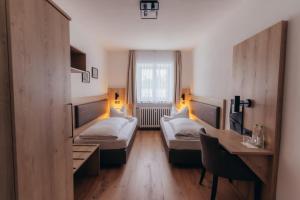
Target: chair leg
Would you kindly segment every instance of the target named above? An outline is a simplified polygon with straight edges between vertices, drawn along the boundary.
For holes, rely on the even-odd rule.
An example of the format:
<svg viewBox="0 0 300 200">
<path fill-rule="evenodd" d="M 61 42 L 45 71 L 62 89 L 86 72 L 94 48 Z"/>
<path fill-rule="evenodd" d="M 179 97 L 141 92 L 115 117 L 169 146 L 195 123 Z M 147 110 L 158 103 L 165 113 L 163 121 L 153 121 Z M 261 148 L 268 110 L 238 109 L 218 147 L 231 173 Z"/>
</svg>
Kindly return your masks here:
<svg viewBox="0 0 300 200">
<path fill-rule="evenodd" d="M 211 193 L 211 200 L 215 200 L 217 191 L 218 180 L 218 176 L 214 175 L 213 176 L 212 190 Z"/>
<path fill-rule="evenodd" d="M 201 171 L 201 176 L 199 182 L 200 185 L 202 185 L 206 172 L 206 170 L 204 167 Z"/>
<path fill-rule="evenodd" d="M 261 198 L 261 182 L 262 181 L 258 180 L 256 181 L 255 182 L 255 190 L 254 199 L 256 200 L 260 200 Z"/>
</svg>

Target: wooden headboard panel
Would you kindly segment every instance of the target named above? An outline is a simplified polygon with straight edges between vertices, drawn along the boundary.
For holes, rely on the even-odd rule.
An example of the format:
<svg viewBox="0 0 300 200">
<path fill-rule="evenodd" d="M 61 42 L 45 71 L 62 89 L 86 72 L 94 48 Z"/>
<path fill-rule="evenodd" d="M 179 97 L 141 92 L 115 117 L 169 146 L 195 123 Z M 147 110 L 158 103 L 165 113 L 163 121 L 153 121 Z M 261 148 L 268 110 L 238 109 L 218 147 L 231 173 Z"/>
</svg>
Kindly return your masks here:
<svg viewBox="0 0 300 200">
<path fill-rule="evenodd" d="M 193 100 L 191 100 L 190 103 L 191 111 L 193 115 L 194 115 L 201 120 L 207 123 L 215 128 L 220 129 L 220 111 L 221 111 L 220 107 L 208 104 Z"/>
<path fill-rule="evenodd" d="M 103 99 L 103 100 L 76 105 L 74 109 L 75 109 L 75 128 L 78 128 L 87 123 L 97 118 L 102 115 L 106 112 L 108 102 L 107 99 Z"/>
<path fill-rule="evenodd" d="M 218 129 L 225 129 L 226 101 L 225 99 L 217 99 L 200 96 L 196 96 L 192 95 L 191 97 L 190 104 L 191 113 L 196 117 L 201 120 L 205 122 L 211 126 Z"/>
</svg>

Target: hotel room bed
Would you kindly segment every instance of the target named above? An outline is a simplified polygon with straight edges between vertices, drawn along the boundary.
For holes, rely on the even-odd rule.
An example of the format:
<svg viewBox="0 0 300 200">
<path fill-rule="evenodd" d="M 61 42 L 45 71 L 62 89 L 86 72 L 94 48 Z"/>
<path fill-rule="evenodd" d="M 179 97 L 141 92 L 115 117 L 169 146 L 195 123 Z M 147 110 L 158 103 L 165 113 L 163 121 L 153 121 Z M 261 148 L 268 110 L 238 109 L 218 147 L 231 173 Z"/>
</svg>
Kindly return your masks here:
<svg viewBox="0 0 300 200">
<path fill-rule="evenodd" d="M 173 129 L 170 124 L 170 122 L 161 118 L 160 125 L 161 123 L 161 134 L 165 149 L 169 162 L 176 165 L 189 166 L 202 166 L 201 157 L 201 143 L 199 138 L 184 139 L 176 137 Z M 191 104 L 191 110 L 192 114 L 204 122 L 201 124 L 201 122 L 196 122 L 205 127 L 210 126 L 214 128 L 220 128 L 220 107 L 196 101 L 191 101 L 190 106 Z"/>
<path fill-rule="evenodd" d="M 118 149 L 123 149 L 128 147 L 133 136 L 134 136 L 135 130 L 137 126 L 137 119 L 135 118 L 133 118 L 133 120 L 123 127 L 118 137 L 119 138 L 113 139 L 84 139 L 79 137 L 79 136 L 75 138 L 74 142 L 76 143 L 87 144 L 99 144 L 101 150 Z"/>
<path fill-rule="evenodd" d="M 85 138 L 79 137 L 86 131 L 90 128 L 100 123 L 105 119 L 96 122 L 90 125 L 78 135 L 76 135 L 74 139 L 74 143 L 79 144 L 100 144 L 100 159 L 101 165 L 118 165 L 125 164 L 127 160 L 135 138 L 137 127 L 137 119 L 132 117 L 125 126 L 121 128 L 117 138 L 103 138 L 99 139 L 93 138 L 94 139 L 89 138 Z M 98 118 L 105 113 L 107 106 L 107 99 L 99 101 L 84 104 L 75 106 L 75 127 L 78 128 L 85 126 L 90 122 Z"/>
<path fill-rule="evenodd" d="M 163 119 L 165 118 L 161 118 L 160 122 L 161 126 L 162 133 L 165 139 L 166 144 L 169 149 L 184 150 L 201 150 L 200 146 L 201 144 L 199 139 L 190 139 L 188 140 L 184 139 L 180 139 L 176 138 L 175 134 L 169 122 L 165 120 Z"/>
</svg>

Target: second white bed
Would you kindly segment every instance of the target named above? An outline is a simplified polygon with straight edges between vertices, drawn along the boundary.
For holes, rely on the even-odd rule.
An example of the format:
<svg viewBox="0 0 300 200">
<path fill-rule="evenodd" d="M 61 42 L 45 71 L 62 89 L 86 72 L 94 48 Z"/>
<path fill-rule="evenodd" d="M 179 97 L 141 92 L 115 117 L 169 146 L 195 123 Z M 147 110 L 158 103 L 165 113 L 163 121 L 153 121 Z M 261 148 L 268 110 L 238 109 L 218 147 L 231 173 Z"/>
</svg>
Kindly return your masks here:
<svg viewBox="0 0 300 200">
<path fill-rule="evenodd" d="M 161 125 L 162 133 L 163 133 L 166 144 L 167 145 L 169 149 L 184 150 L 201 150 L 201 146 L 200 139 L 189 139 L 189 140 L 177 138 L 175 135 L 174 131 L 171 126 L 169 122 L 167 121 L 162 117 L 160 121 Z"/>
</svg>

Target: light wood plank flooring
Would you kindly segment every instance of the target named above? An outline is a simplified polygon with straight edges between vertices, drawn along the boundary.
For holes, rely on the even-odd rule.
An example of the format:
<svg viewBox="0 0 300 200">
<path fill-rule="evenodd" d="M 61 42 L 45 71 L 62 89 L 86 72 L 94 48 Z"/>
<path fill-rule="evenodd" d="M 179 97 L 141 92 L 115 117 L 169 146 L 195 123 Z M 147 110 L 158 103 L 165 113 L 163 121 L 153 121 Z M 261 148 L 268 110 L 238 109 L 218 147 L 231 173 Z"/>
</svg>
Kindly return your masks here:
<svg viewBox="0 0 300 200">
<path fill-rule="evenodd" d="M 100 176 L 96 177 L 84 177 L 76 180 L 75 189 L 75 198 L 81 200 L 99 199 L 104 200 L 195 200 L 206 200 L 210 199 L 211 183 L 211 175 L 208 173 L 204 181 L 204 187 L 198 184 L 200 173 L 199 169 L 183 168 L 174 167 L 168 163 L 159 131 L 138 131 L 129 159 L 126 166 L 106 169 L 101 169 Z M 234 200 L 239 199 L 235 191 L 227 179 L 220 179 L 217 196 L 217 200 Z"/>
</svg>

